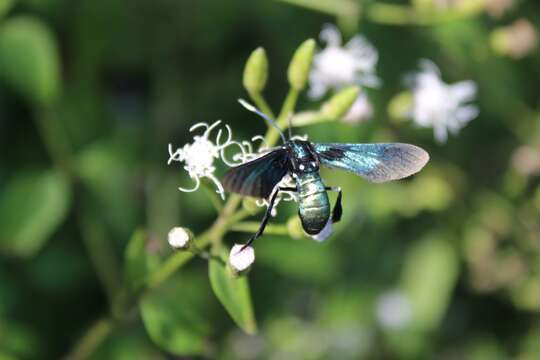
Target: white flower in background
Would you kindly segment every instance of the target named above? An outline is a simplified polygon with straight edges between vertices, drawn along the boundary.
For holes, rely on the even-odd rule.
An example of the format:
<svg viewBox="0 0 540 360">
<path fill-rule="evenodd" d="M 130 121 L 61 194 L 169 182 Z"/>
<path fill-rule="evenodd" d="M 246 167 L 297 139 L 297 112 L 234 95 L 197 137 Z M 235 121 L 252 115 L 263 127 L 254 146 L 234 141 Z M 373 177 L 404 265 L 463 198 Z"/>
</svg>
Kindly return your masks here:
<svg viewBox="0 0 540 360">
<path fill-rule="evenodd" d="M 355 101 L 343 119 L 344 122 L 351 124 L 355 124 L 360 123 L 367 120 L 373 116 L 373 108 L 366 94 L 362 92 Z"/>
<path fill-rule="evenodd" d="M 376 313 L 377 319 L 381 326 L 388 329 L 399 329 L 404 327 L 409 324 L 412 318 L 412 311 L 409 299 L 401 292 L 397 290 L 392 290 L 382 294 L 378 299 L 376 305 Z"/>
<path fill-rule="evenodd" d="M 357 35 L 343 46 L 340 31 L 333 25 L 328 24 L 324 26 L 319 38 L 326 43 L 326 47 L 315 55 L 313 61 L 313 66 L 310 76 L 310 88 L 307 96 L 313 99 L 319 99 L 330 89 L 339 89 L 346 86 L 353 85 L 360 85 L 372 87 L 379 85 L 379 80 L 375 74 L 375 68 L 378 61 L 378 52 L 363 36 Z"/>
<path fill-rule="evenodd" d="M 255 253 L 253 247 L 249 246 L 244 248 L 245 244 L 235 244 L 232 248 L 229 255 L 229 262 L 232 268 L 236 271 L 241 272 L 247 270 L 255 260 Z"/>
<path fill-rule="evenodd" d="M 193 236 L 190 231 L 184 228 L 180 227 L 175 227 L 169 231 L 168 236 L 168 242 L 170 246 L 176 249 L 186 249 L 189 245 L 191 241 Z"/>
<path fill-rule="evenodd" d="M 453 84 L 447 84 L 442 81 L 440 72 L 437 66 L 428 60 L 421 60 L 420 65 L 422 71 L 414 75 L 413 94 L 413 107 L 411 115 L 415 123 L 422 127 L 432 127 L 434 130 L 434 135 L 436 140 L 441 143 L 446 142 L 448 135 L 448 131 L 454 135 L 471 120 L 478 116 L 479 112 L 478 108 L 473 105 L 466 105 L 476 97 L 477 89 L 476 84 L 472 81 L 463 81 Z"/>
<path fill-rule="evenodd" d="M 226 159 L 224 152 L 226 148 L 232 145 L 236 145 L 240 148 L 241 152 L 240 158 L 244 158 L 244 147 L 239 143 L 232 140 L 232 132 L 229 126 L 225 125 L 227 132 L 227 139 L 221 144 L 222 129 L 220 129 L 217 134 L 215 143 L 209 140 L 210 132 L 221 124 L 220 120 L 210 125 L 201 122 L 192 126 L 189 130 L 191 132 L 204 126 L 205 130 L 202 136 L 194 136 L 192 143 L 187 144 L 173 152 L 173 148 L 170 143 L 168 148 L 169 154 L 168 165 L 175 161 L 185 163 L 184 168 L 195 182 L 195 185 L 190 189 L 179 187 L 179 190 L 186 192 L 192 192 L 197 190 L 200 186 L 200 179 L 205 177 L 211 180 L 217 186 L 217 191 L 224 200 L 224 190 L 222 184 L 214 175 L 215 167 L 213 162 L 217 159 L 221 159 L 227 166 L 236 166 L 242 162 L 237 163 L 231 162 Z"/>
</svg>

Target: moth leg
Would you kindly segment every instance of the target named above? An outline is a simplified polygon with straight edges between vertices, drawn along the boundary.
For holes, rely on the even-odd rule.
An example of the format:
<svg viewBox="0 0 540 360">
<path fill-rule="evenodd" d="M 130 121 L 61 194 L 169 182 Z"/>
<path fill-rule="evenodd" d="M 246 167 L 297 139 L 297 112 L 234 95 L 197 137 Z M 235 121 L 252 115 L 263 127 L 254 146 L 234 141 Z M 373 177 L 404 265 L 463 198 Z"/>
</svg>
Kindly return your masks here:
<svg viewBox="0 0 540 360">
<path fill-rule="evenodd" d="M 342 191 L 340 187 L 325 187 L 325 190 L 337 191 L 338 193 L 337 199 L 332 212 L 332 222 L 335 223 L 340 221 L 342 216 L 343 211 L 342 206 Z"/>
<path fill-rule="evenodd" d="M 263 233 L 268 222 L 270 218 L 273 207 L 278 194 L 281 189 L 281 188 L 276 187 L 271 195 L 271 196 L 268 208 L 267 208 L 260 225 L 258 231 L 253 235 L 251 237 L 248 241 L 242 248 L 240 251 L 244 250 L 244 249 L 252 244 L 254 240 L 260 237 Z"/>
<path fill-rule="evenodd" d="M 297 188 L 295 187 L 280 187 L 279 190 L 282 191 L 297 192 Z"/>
</svg>

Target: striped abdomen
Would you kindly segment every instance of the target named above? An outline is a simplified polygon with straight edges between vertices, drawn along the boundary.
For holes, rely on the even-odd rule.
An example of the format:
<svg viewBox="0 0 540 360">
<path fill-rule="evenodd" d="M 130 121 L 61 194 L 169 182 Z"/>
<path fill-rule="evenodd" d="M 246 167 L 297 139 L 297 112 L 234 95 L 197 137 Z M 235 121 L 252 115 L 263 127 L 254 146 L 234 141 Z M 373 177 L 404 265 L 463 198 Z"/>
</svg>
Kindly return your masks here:
<svg viewBox="0 0 540 360">
<path fill-rule="evenodd" d="M 296 179 L 297 187 L 299 194 L 299 215 L 304 229 L 308 234 L 313 235 L 320 233 L 328 221 L 330 216 L 330 206 L 326 190 L 318 172 L 314 172 L 308 173 L 299 174 Z"/>
</svg>

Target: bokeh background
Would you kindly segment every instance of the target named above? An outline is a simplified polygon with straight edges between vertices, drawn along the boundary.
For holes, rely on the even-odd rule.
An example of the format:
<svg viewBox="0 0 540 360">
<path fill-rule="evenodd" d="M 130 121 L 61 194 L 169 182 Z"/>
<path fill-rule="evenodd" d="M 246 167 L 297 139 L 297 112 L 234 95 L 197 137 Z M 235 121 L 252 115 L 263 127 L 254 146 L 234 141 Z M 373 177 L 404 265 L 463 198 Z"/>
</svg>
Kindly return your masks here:
<svg viewBox="0 0 540 360">
<path fill-rule="evenodd" d="M 540 19 L 540 5 L 534 0 L 301 1 L 69 0 L 0 0 L 0 359 L 94 358 L 116 359 L 218 358 L 223 359 L 422 359 L 540 359 L 540 118 L 538 96 L 540 89 L 540 56 L 534 42 Z M 350 174 L 322 171 L 327 184 L 343 186 L 345 219 L 323 245 L 309 239 L 267 235 L 256 243 L 257 260 L 248 276 L 259 333 L 249 336 L 237 327 L 216 299 L 208 283 L 207 262 L 197 258 L 188 263 L 141 305 L 136 295 L 124 290 L 127 246 L 137 228 L 136 241 L 145 245 L 138 258 L 147 266 L 157 266 L 172 253 L 165 236 L 172 226 L 185 226 L 197 233 L 207 228 L 217 216 L 204 191 L 182 194 L 176 188 L 189 185 L 189 177 L 180 166 L 167 166 L 167 143 L 179 146 L 192 140 L 188 128 L 196 122 L 222 119 L 232 126 L 236 139 L 248 139 L 265 131 L 265 124 L 239 106 L 235 99 L 247 96 L 242 86 L 242 71 L 249 54 L 259 46 L 265 47 L 271 67 L 265 96 L 276 112 L 287 92 L 286 68 L 297 46 L 307 38 L 317 38 L 324 23 L 337 23 L 346 38 L 361 32 L 379 51 L 377 74 L 383 82 L 381 88 L 367 90 L 376 112 L 371 120 L 355 125 L 343 123 L 322 124 L 295 130 L 319 142 L 403 141 L 420 145 L 431 154 L 431 161 L 421 174 L 399 183 L 372 185 Z M 403 75 L 417 69 L 421 57 L 438 63 L 444 80 L 451 83 L 467 79 L 477 82 L 480 115 L 444 145 L 434 142 L 432 129 L 420 129 L 411 122 L 394 118 L 388 108 L 395 96 L 404 90 Z M 273 222 L 282 224 L 297 212 L 293 203 L 282 203 Z M 226 244 L 246 241 L 248 233 L 229 232 Z M 298 108 L 306 111 L 321 105 L 301 95 Z"/>
</svg>

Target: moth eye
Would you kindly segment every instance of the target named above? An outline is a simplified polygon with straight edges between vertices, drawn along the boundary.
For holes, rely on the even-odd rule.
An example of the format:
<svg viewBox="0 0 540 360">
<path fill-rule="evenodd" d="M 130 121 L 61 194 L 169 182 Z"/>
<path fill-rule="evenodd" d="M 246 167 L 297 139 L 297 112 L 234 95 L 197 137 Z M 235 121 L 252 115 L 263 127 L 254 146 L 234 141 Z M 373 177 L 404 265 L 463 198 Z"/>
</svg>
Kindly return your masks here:
<svg viewBox="0 0 540 360">
<path fill-rule="evenodd" d="M 300 164 L 299 167 L 300 170 L 304 170 L 305 168 L 306 167 L 302 164 Z"/>
</svg>

